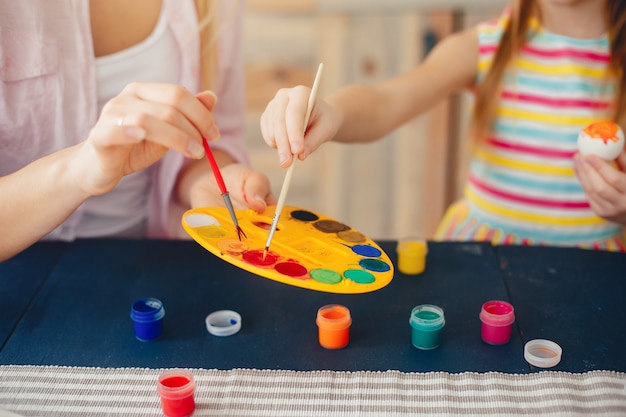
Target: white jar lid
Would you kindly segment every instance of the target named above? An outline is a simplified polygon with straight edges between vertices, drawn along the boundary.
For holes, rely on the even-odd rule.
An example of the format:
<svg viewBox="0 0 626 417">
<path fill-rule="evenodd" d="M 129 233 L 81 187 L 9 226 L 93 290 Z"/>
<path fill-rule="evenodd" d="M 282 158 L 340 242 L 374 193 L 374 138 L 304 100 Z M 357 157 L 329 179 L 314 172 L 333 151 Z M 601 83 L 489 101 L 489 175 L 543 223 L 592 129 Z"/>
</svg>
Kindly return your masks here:
<svg viewBox="0 0 626 417">
<path fill-rule="evenodd" d="M 556 343 L 552 341 L 544 339 L 535 339 L 526 343 L 524 349 L 524 358 L 531 365 L 542 368 L 550 368 L 555 366 L 560 362 L 562 354 L 562 348 Z"/>
<path fill-rule="evenodd" d="M 238 332 L 241 327 L 241 317 L 239 313 L 231 310 L 219 310 L 221 311 L 216 311 L 208 315 L 205 320 L 207 330 L 212 334 L 216 336 L 229 336 Z"/>
</svg>

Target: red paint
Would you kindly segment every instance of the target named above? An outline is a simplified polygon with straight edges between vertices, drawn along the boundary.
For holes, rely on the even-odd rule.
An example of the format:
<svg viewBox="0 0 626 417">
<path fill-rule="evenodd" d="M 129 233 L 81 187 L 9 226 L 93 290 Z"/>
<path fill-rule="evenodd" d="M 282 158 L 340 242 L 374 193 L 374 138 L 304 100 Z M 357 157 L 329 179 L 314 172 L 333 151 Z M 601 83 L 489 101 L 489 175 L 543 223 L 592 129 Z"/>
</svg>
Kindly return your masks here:
<svg viewBox="0 0 626 417">
<path fill-rule="evenodd" d="M 255 226 L 268 231 L 271 229 L 271 224 L 265 222 L 259 221 L 252 222 Z M 276 230 L 278 231 L 279 229 L 277 228 Z"/>
<path fill-rule="evenodd" d="M 160 382 L 165 386 L 169 388 L 179 388 L 184 386 L 190 382 L 186 377 L 182 376 L 175 376 L 164 379 Z"/>
<path fill-rule="evenodd" d="M 298 263 L 294 261 L 290 261 L 286 262 L 282 262 L 275 265 L 276 271 L 284 275 L 291 277 L 301 277 L 307 275 L 308 271 L 305 267 Z"/>
<path fill-rule="evenodd" d="M 186 374 L 180 374 L 171 372 L 162 375 L 159 379 L 159 384 L 157 390 L 161 398 L 163 413 L 168 417 L 186 417 L 191 415 L 195 409 L 194 393 L 195 387 L 193 377 L 190 373 Z"/>
<path fill-rule="evenodd" d="M 243 253 L 243 260 L 253 265 L 263 267 L 268 267 L 274 265 L 277 261 L 279 257 L 276 253 L 272 252 L 268 252 L 267 255 L 264 255 L 264 250 L 251 250 Z"/>
</svg>

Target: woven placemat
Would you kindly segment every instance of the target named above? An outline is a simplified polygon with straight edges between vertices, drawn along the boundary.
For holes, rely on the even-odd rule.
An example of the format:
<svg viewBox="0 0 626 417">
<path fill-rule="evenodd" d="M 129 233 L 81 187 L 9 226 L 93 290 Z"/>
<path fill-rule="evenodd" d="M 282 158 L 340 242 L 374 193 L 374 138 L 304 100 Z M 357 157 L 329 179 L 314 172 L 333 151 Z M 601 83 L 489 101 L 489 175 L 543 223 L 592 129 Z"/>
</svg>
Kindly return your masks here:
<svg viewBox="0 0 626 417">
<path fill-rule="evenodd" d="M 194 416 L 360 416 L 383 415 L 465 416 L 536 415 L 562 416 L 583 415 L 626 416 L 626 374 L 609 371 L 594 371 L 578 374 L 550 371 L 521 375 L 498 373 L 405 373 L 396 371 L 376 372 L 293 371 L 237 369 L 226 370 L 191 369 L 196 383 Z M 84 417 L 121 416 L 163 416 L 156 387 L 158 377 L 164 370 L 135 368 L 102 368 L 0 365 L 0 408 L 25 416 L 79 416 Z"/>
</svg>

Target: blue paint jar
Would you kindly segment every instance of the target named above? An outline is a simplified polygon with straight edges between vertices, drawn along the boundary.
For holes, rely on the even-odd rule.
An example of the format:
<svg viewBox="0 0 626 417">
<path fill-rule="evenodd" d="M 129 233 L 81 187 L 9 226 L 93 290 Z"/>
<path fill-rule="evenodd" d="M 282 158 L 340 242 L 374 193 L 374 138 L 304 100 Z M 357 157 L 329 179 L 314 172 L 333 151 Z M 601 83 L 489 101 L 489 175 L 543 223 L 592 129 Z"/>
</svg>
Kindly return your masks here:
<svg viewBox="0 0 626 417">
<path fill-rule="evenodd" d="M 157 338 L 162 334 L 163 324 L 163 319 L 165 311 L 161 301 L 155 298 L 143 298 L 132 302 L 130 316 L 134 324 L 134 329 L 136 338 L 141 341 L 149 341 Z"/>
<path fill-rule="evenodd" d="M 418 349 L 427 350 L 435 349 L 440 345 L 441 337 L 445 323 L 444 312 L 440 307 L 434 305 L 424 304 L 413 308 L 410 315 L 409 322 L 412 329 L 411 336 L 412 345 Z"/>
</svg>

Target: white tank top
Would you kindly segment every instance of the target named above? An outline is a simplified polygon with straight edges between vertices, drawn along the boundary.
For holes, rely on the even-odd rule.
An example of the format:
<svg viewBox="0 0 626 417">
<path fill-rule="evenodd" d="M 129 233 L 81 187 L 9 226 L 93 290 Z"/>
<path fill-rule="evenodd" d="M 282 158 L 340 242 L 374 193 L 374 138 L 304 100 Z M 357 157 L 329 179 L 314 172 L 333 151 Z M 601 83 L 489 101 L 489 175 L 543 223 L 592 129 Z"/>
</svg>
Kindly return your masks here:
<svg viewBox="0 0 626 417">
<path fill-rule="evenodd" d="M 166 14 L 162 8 L 159 20 L 150 36 L 143 41 L 129 48 L 113 54 L 96 58 L 96 70 L 98 94 L 98 114 L 108 101 L 120 93 L 127 84 L 136 81 L 181 84 L 180 52 L 176 40 L 168 25 Z M 151 168 L 123 177 L 119 184 L 110 192 L 104 195 L 91 197 L 83 205 L 84 214 L 76 230 L 76 238 L 85 238 L 102 236 L 123 237 L 141 237 L 145 235 L 147 212 L 147 198 L 151 176 Z"/>
</svg>

